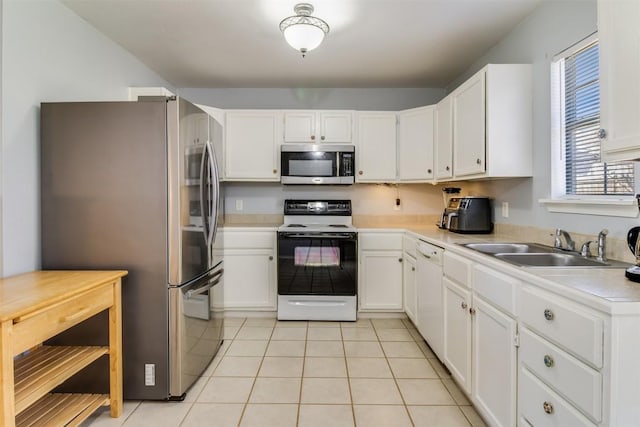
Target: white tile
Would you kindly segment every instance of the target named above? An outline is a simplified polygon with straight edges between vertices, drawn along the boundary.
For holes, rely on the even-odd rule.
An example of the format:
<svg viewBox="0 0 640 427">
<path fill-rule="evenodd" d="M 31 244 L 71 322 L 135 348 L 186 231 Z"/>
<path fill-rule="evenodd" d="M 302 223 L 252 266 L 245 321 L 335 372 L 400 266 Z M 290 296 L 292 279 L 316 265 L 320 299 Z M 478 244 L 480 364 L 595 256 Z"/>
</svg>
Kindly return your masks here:
<svg viewBox="0 0 640 427">
<path fill-rule="evenodd" d="M 432 359 L 437 357 L 433 351 L 427 344 L 424 340 L 417 340 L 416 343 L 418 346 L 422 351 L 426 358 Z"/>
<path fill-rule="evenodd" d="M 276 318 L 247 318 L 243 326 L 271 327 L 275 326 L 276 322 Z"/>
<path fill-rule="evenodd" d="M 199 427 L 203 426 L 212 427 L 237 427 L 245 404 L 227 404 L 205 403 L 195 403 L 180 426 L 181 427 Z"/>
<path fill-rule="evenodd" d="M 420 349 L 415 342 L 402 342 L 386 341 L 381 343 L 382 347 L 386 356 L 389 357 L 399 357 L 420 358 L 424 358 L 424 355 Z"/>
<path fill-rule="evenodd" d="M 322 377 L 343 378 L 347 378 L 347 371 L 344 357 L 306 357 L 304 367 L 304 377 Z"/>
<path fill-rule="evenodd" d="M 214 377 L 255 377 L 257 374 L 263 357 L 243 357 L 225 356 L 214 371 L 213 374 Z"/>
<path fill-rule="evenodd" d="M 302 384 L 301 403 L 312 404 L 351 404 L 348 380 L 345 378 L 303 378 Z"/>
<path fill-rule="evenodd" d="M 202 376 L 197 379 L 195 383 L 187 390 L 184 402 L 195 402 L 198 396 L 210 378 L 207 376 Z"/>
<path fill-rule="evenodd" d="M 405 402 L 408 405 L 455 405 L 455 402 L 447 390 L 439 379 L 398 379 L 397 382 Z"/>
<path fill-rule="evenodd" d="M 311 341 L 333 341 L 342 339 L 341 328 L 325 327 L 317 327 L 315 328 L 309 328 L 307 336 L 307 339 Z"/>
<path fill-rule="evenodd" d="M 343 341 L 308 341 L 306 349 L 306 356 L 317 357 L 344 357 Z"/>
<path fill-rule="evenodd" d="M 406 327 L 400 318 L 391 318 L 389 319 L 372 319 L 372 323 L 376 329 L 406 329 Z"/>
<path fill-rule="evenodd" d="M 185 417 L 192 404 L 184 402 L 151 402 L 145 401 L 140 404 L 122 426 L 129 427 L 147 427 L 151 425 L 159 427 L 174 427 L 179 425 Z"/>
<path fill-rule="evenodd" d="M 296 427 L 297 420 L 298 404 L 248 404 L 245 410 L 240 423 L 240 427 Z"/>
<path fill-rule="evenodd" d="M 486 425 L 482 419 L 473 406 L 461 406 L 460 408 L 471 425 L 473 427 L 486 427 Z"/>
<path fill-rule="evenodd" d="M 462 390 L 458 386 L 453 379 L 441 379 L 442 382 L 449 392 L 453 398 L 457 405 L 461 405 L 467 406 L 472 404 L 470 402 Z"/>
<path fill-rule="evenodd" d="M 351 405 L 300 405 L 299 412 L 298 427 L 354 427 L 354 419 Z"/>
<path fill-rule="evenodd" d="M 412 425 L 406 409 L 403 405 L 354 405 L 354 410 L 357 426 L 374 427 L 411 427 Z"/>
<path fill-rule="evenodd" d="M 308 324 L 309 328 L 339 328 L 340 326 L 340 322 L 324 321 L 309 321 Z"/>
<path fill-rule="evenodd" d="M 377 333 L 379 341 L 408 341 L 413 343 L 415 338 L 410 334 L 408 330 L 404 329 L 377 329 Z"/>
<path fill-rule="evenodd" d="M 343 341 L 374 341 L 379 340 L 373 328 L 359 327 L 355 327 L 353 328 L 343 328 L 342 331 Z"/>
<path fill-rule="evenodd" d="M 276 322 L 276 328 L 283 328 L 292 327 L 299 328 L 304 327 L 305 329 L 308 325 L 308 321 L 284 321 L 280 320 Z"/>
<path fill-rule="evenodd" d="M 300 357 L 304 356 L 305 350 L 305 341 L 270 341 L 267 349 L 266 356 L 275 357 Z"/>
<path fill-rule="evenodd" d="M 435 371 L 426 359 L 422 358 L 387 358 L 388 361 L 395 378 L 413 378 L 417 379 L 422 378 L 430 378 L 434 379 L 439 378 Z"/>
<path fill-rule="evenodd" d="M 457 406 L 408 406 L 409 413 L 414 423 L 415 427 L 439 427 L 443 426 L 452 427 L 469 427 L 469 423 L 461 411 Z"/>
<path fill-rule="evenodd" d="M 240 329 L 235 337 L 235 340 L 269 340 L 273 331 L 273 327 L 261 327 L 247 326 L 245 325 Z"/>
<path fill-rule="evenodd" d="M 345 341 L 344 344 L 345 349 L 345 353 L 347 357 L 384 357 L 384 354 L 380 345 L 377 341 Z"/>
<path fill-rule="evenodd" d="M 254 384 L 252 392 L 249 399 L 249 403 L 298 403 L 300 398 L 301 378 L 257 378 Z"/>
<path fill-rule="evenodd" d="M 241 326 L 246 320 L 246 318 L 242 317 L 225 317 L 224 320 L 224 325 L 227 326 Z"/>
<path fill-rule="evenodd" d="M 234 338 L 240 329 L 240 326 L 229 326 L 225 325 L 224 327 L 224 331 L 223 338 L 226 340 L 230 340 L 234 339 Z"/>
<path fill-rule="evenodd" d="M 352 378 L 392 378 L 392 373 L 385 358 L 369 358 L 365 357 L 353 358 L 348 357 L 347 362 L 349 377 Z"/>
<path fill-rule="evenodd" d="M 402 398 L 394 380 L 392 379 L 358 379 L 350 378 L 351 392 L 354 404 L 402 404 Z"/>
<path fill-rule="evenodd" d="M 254 378 L 215 377 L 211 377 L 209 381 L 205 386 L 197 399 L 198 403 L 206 402 L 213 403 L 246 403 L 252 388 L 254 382 Z"/>
<path fill-rule="evenodd" d="M 262 364 L 258 377 L 301 377 L 303 368 L 303 357 L 265 357 L 262 362 Z"/>
<path fill-rule="evenodd" d="M 344 328 L 354 328 L 358 327 L 369 328 L 373 327 L 372 323 L 371 323 L 370 319 L 364 318 L 360 318 L 353 322 L 340 322 L 341 327 Z"/>
<path fill-rule="evenodd" d="M 307 327 L 276 327 L 271 337 L 271 340 L 305 340 L 307 336 Z"/>
<path fill-rule="evenodd" d="M 256 340 L 244 341 L 234 340 L 230 345 L 228 349 L 225 354 L 225 356 L 263 356 L 268 343 L 268 341 L 264 340 Z"/>
<path fill-rule="evenodd" d="M 100 407 L 87 419 L 84 422 L 81 426 L 86 427 L 90 426 L 93 427 L 118 427 L 123 425 L 128 418 L 135 410 L 139 406 L 141 402 L 137 401 L 123 401 L 123 412 L 121 416 L 117 418 L 112 418 L 110 415 L 110 407 Z"/>
<path fill-rule="evenodd" d="M 440 378 L 444 379 L 451 378 L 451 374 L 445 366 L 441 363 L 439 359 L 435 358 L 429 358 L 428 360 L 429 362 Z"/>
</svg>

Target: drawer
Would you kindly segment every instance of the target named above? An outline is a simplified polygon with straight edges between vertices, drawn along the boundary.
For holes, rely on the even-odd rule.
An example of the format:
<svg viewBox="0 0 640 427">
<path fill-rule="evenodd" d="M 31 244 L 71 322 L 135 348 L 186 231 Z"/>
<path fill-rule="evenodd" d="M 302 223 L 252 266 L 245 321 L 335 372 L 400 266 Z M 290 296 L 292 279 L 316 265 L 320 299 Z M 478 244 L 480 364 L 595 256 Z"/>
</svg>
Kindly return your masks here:
<svg viewBox="0 0 640 427">
<path fill-rule="evenodd" d="M 48 307 L 16 320 L 13 326 L 13 342 L 15 355 L 41 343 L 45 340 L 81 322 L 113 305 L 114 301 L 114 285 L 111 283 L 85 293 L 78 295 L 58 304 Z"/>
<path fill-rule="evenodd" d="M 527 329 L 523 327 L 520 337 L 520 347 L 519 351 L 520 361 L 539 378 L 597 422 L 601 421 L 602 413 L 602 375 L 598 372 Z"/>
<path fill-rule="evenodd" d="M 443 259 L 443 271 L 444 275 L 470 289 L 471 279 L 471 273 L 472 261 L 456 254 L 454 254 L 449 251 L 445 251 Z"/>
<path fill-rule="evenodd" d="M 549 388 L 525 368 L 521 368 L 518 383 L 518 405 L 520 416 L 524 418 L 532 425 L 538 427 L 567 427 L 574 426 L 595 427 L 595 424 L 591 422 L 570 404 Z"/>
<path fill-rule="evenodd" d="M 521 281 L 512 277 L 492 270 L 482 265 L 474 265 L 473 270 L 473 287 L 474 291 L 489 301 L 494 305 L 499 308 L 514 316 L 517 316 L 517 308 L 516 299 L 517 291 L 521 285 Z"/>
<path fill-rule="evenodd" d="M 416 249 L 417 239 L 410 237 L 406 236 L 403 236 L 403 251 L 407 253 L 415 258 L 416 256 Z"/>
<path fill-rule="evenodd" d="M 603 334 L 604 320 L 593 311 L 559 296 L 529 286 L 523 288 L 521 298 L 520 317 L 529 327 L 594 367 L 601 368 L 603 355 Z"/>
<path fill-rule="evenodd" d="M 403 250 L 403 234 L 399 233 L 359 233 L 358 237 L 359 247 L 362 250 Z"/>
<path fill-rule="evenodd" d="M 276 245 L 276 232 L 267 232 L 263 231 L 257 232 L 248 232 L 244 231 L 240 232 L 234 232 L 224 231 L 223 244 L 225 249 L 274 249 Z"/>
</svg>

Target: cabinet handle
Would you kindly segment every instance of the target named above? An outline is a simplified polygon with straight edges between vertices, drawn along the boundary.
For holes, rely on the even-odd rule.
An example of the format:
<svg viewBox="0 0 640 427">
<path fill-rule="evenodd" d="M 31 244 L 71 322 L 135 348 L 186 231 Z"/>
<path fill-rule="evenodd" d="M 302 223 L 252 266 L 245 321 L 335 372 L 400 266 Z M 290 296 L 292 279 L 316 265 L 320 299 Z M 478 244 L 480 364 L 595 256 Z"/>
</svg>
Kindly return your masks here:
<svg viewBox="0 0 640 427">
<path fill-rule="evenodd" d="M 399 257 L 398 262 L 402 262 L 402 258 L 400 258 Z"/>
<path fill-rule="evenodd" d="M 481 160 L 478 158 L 476 161 L 476 162 L 479 166 L 481 164 Z"/>
<path fill-rule="evenodd" d="M 446 166 L 445 170 L 448 171 L 450 170 L 450 167 L 448 166 Z"/>
<path fill-rule="evenodd" d="M 476 311 L 476 309 L 472 307 L 468 309 L 470 310 L 469 311 L 471 315 L 475 315 Z"/>
<path fill-rule="evenodd" d="M 599 140 L 600 139 L 606 139 L 607 135 L 607 133 L 606 129 L 601 128 L 598 133 Z"/>
<path fill-rule="evenodd" d="M 363 175 L 363 171 L 361 169 L 358 173 L 359 175 Z"/>
<path fill-rule="evenodd" d="M 324 141 L 325 140 L 325 136 L 321 136 L 321 140 Z"/>
<path fill-rule="evenodd" d="M 277 174 L 277 169 L 273 169 L 273 173 L 276 174 Z"/>
<path fill-rule="evenodd" d="M 548 414 L 552 414 L 553 412 L 553 407 L 552 403 L 545 401 L 543 404 L 543 408 L 544 412 Z"/>
<path fill-rule="evenodd" d="M 554 366 L 554 359 L 549 355 L 544 355 L 544 365 L 549 368 Z"/>
<path fill-rule="evenodd" d="M 464 310 L 466 310 L 468 306 L 466 303 L 467 302 L 462 302 L 461 304 L 461 308 Z"/>
<path fill-rule="evenodd" d="M 313 140 L 315 140 L 315 135 L 311 135 L 310 139 Z"/>
<path fill-rule="evenodd" d="M 554 315 L 553 311 L 549 309 L 545 309 L 544 312 L 544 316 L 546 320 L 551 321 L 554 319 Z"/>
<path fill-rule="evenodd" d="M 271 261 L 275 258 L 273 256 L 269 256 L 269 260 Z"/>
<path fill-rule="evenodd" d="M 415 271 L 415 267 L 413 267 L 412 266 L 411 271 Z"/>
<path fill-rule="evenodd" d="M 427 169 L 427 171 L 430 175 L 432 173 L 432 169 Z"/>
</svg>

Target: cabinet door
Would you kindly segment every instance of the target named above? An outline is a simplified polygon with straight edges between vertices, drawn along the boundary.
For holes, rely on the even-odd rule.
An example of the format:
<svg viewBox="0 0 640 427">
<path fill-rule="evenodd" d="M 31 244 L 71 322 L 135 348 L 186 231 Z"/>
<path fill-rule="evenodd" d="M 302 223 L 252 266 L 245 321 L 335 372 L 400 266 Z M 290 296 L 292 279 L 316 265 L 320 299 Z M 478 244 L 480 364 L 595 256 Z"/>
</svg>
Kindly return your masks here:
<svg viewBox="0 0 640 427">
<path fill-rule="evenodd" d="M 319 112 L 320 129 L 319 130 L 321 142 L 338 143 L 352 143 L 352 112 Z"/>
<path fill-rule="evenodd" d="M 604 160 L 608 161 L 637 159 L 640 155 L 640 80 L 638 76 L 640 72 L 640 31 L 640 1 L 621 1 L 599 0 L 597 4 L 600 72 L 601 128 L 606 131 L 606 138 L 602 140 L 602 149 Z"/>
<path fill-rule="evenodd" d="M 433 179 L 434 156 L 434 107 L 430 106 L 400 112 L 398 116 L 398 176 L 400 181 L 421 182 L 425 182 Z"/>
<path fill-rule="evenodd" d="M 404 310 L 408 317 L 416 326 L 418 325 L 417 310 L 416 275 L 416 259 L 406 254 L 405 253 L 403 260 L 403 287 L 404 291 L 403 295 L 404 303 Z"/>
<path fill-rule="evenodd" d="M 286 112 L 284 115 L 284 142 L 316 142 L 320 139 L 316 137 L 316 114 L 312 111 L 302 111 L 298 112 Z"/>
<path fill-rule="evenodd" d="M 486 116 L 485 105 L 485 80 L 486 70 L 483 70 L 472 77 L 453 93 L 453 125 L 454 129 L 453 164 L 456 177 L 484 173 L 485 169 L 485 120 Z"/>
<path fill-rule="evenodd" d="M 471 317 L 469 311 L 471 299 L 470 291 L 466 290 L 445 277 L 443 280 L 444 288 L 445 345 L 444 352 L 444 362 L 465 392 L 470 393 L 471 389 Z"/>
<path fill-rule="evenodd" d="M 229 180 L 262 181 L 279 181 L 279 147 L 282 136 L 281 115 L 276 112 L 246 111 L 230 111 L 226 113 L 225 140 L 225 178 Z"/>
<path fill-rule="evenodd" d="M 361 310 L 388 310 L 401 311 L 403 307 L 402 276 L 402 251 L 360 251 L 359 305 Z"/>
<path fill-rule="evenodd" d="M 437 104 L 435 111 L 435 145 L 434 149 L 435 165 L 434 164 L 436 180 L 445 179 L 453 178 L 453 121 L 452 100 L 452 96 L 448 96 Z"/>
<path fill-rule="evenodd" d="M 358 118 L 358 135 L 356 151 L 356 158 L 357 182 L 394 182 L 396 178 L 396 112 L 372 112 L 370 113 L 359 113 Z"/>
<path fill-rule="evenodd" d="M 477 296 L 474 296 L 473 307 L 475 311 L 473 317 L 473 393 L 474 401 L 488 421 L 490 425 L 507 427 L 516 425 L 516 385 L 517 366 L 516 349 L 514 340 L 516 335 L 516 320 L 504 314 Z"/>
<path fill-rule="evenodd" d="M 225 309 L 260 310 L 277 310 L 276 284 L 275 251 L 271 249 L 230 249 L 224 251 L 224 301 Z"/>
</svg>

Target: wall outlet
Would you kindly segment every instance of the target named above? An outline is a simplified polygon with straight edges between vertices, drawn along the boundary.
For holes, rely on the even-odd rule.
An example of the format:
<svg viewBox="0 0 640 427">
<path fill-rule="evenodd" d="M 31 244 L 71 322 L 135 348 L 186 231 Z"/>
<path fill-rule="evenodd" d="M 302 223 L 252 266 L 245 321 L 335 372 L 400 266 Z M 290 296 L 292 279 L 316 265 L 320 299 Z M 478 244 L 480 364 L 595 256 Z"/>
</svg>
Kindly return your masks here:
<svg viewBox="0 0 640 427">
<path fill-rule="evenodd" d="M 400 211 L 401 209 L 401 202 L 399 198 L 397 198 L 395 199 L 394 210 L 396 211 Z"/>
<path fill-rule="evenodd" d="M 507 202 L 502 202 L 502 217 L 504 218 L 508 218 L 509 216 L 509 203 Z"/>
<path fill-rule="evenodd" d="M 155 364 L 145 364 L 145 386 L 155 386 Z"/>
<path fill-rule="evenodd" d="M 243 200 L 239 199 L 235 201 L 235 210 L 238 211 L 242 211 L 243 209 Z"/>
</svg>

